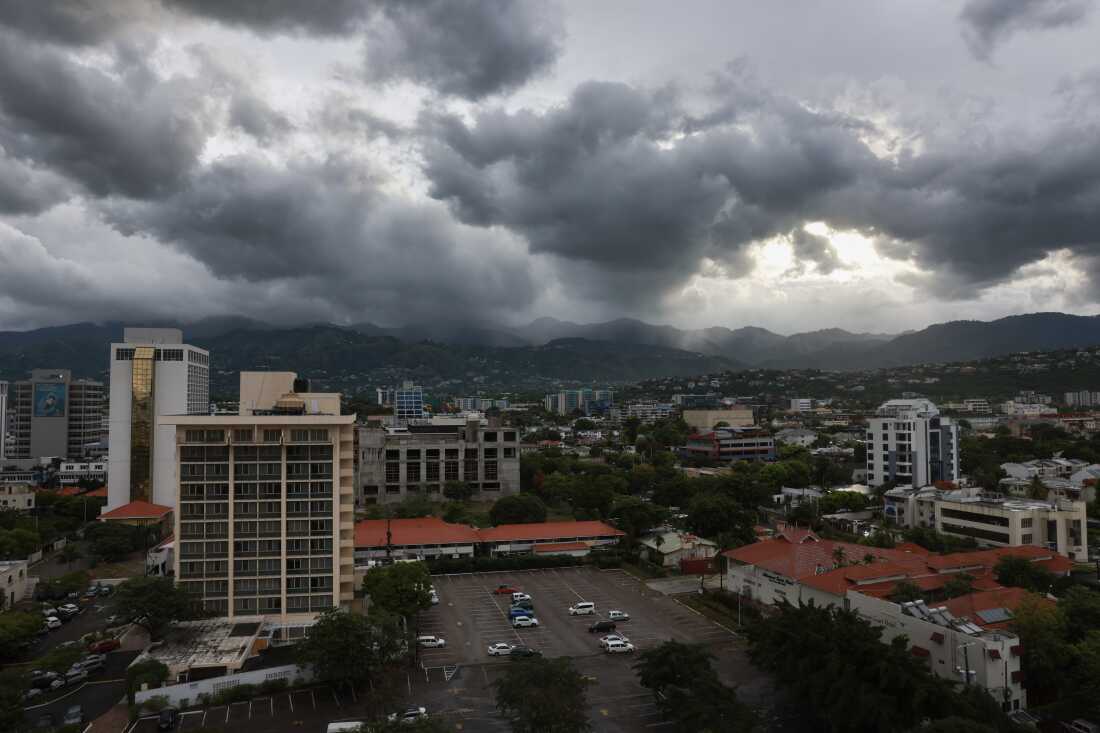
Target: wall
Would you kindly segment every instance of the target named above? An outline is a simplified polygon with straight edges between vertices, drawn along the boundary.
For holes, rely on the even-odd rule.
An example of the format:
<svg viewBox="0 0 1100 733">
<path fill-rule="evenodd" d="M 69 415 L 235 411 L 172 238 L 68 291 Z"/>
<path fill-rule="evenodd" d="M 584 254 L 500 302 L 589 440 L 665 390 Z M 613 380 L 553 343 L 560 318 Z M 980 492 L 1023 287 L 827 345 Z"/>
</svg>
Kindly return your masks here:
<svg viewBox="0 0 1100 733">
<path fill-rule="evenodd" d="M 155 696 L 166 696 L 170 704 L 179 707 L 189 704 L 196 704 L 200 694 L 214 695 L 223 690 L 243 684 L 259 685 L 267 681 L 285 679 L 289 684 L 298 679 L 308 681 L 313 679 L 312 670 L 294 665 L 282 666 L 163 687 L 140 691 L 135 694 L 135 701 L 140 704 Z"/>
</svg>

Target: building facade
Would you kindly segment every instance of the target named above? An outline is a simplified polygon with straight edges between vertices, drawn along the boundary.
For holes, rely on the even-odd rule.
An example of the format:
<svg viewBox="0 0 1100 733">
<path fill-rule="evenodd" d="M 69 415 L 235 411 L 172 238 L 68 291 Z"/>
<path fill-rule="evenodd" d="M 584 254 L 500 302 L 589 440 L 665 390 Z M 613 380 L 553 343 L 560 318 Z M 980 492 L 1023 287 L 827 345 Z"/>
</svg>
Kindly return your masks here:
<svg viewBox="0 0 1100 733">
<path fill-rule="evenodd" d="M 56 475 L 62 485 L 74 484 L 83 479 L 85 480 L 107 482 L 107 463 L 103 461 L 95 462 L 62 462 Z"/>
<path fill-rule="evenodd" d="M 180 586 L 200 599 L 205 610 L 218 616 L 276 616 L 287 622 L 352 602 L 354 586 L 354 415 L 305 414 L 304 408 L 297 414 L 255 414 L 243 416 L 166 416 L 157 422 L 174 430 L 173 450 L 177 464 L 174 572 Z"/>
<path fill-rule="evenodd" d="M 20 484 L 11 483 L 0 485 L 0 509 L 18 511 L 32 511 L 36 505 L 36 497 L 34 486 L 30 484 Z"/>
<path fill-rule="evenodd" d="M 755 424 L 754 410 L 750 407 L 732 407 L 734 408 L 711 409 L 683 409 L 682 418 L 687 425 L 696 430 L 710 430 L 722 423 L 729 427 L 747 427 Z"/>
<path fill-rule="evenodd" d="M 629 419 L 637 419 L 643 423 L 650 423 L 670 417 L 674 411 L 674 406 L 670 403 L 661 403 L 653 401 L 638 401 L 612 407 L 609 412 L 609 416 L 612 420 L 621 421 Z"/>
<path fill-rule="evenodd" d="M 613 390 L 585 388 L 566 390 L 546 395 L 544 402 L 544 408 L 549 412 L 562 415 L 570 415 L 577 411 L 588 414 L 608 411 L 614 402 Z"/>
<path fill-rule="evenodd" d="M 394 390 L 394 413 L 395 421 L 399 424 L 404 424 L 410 421 L 423 419 L 426 415 L 423 388 L 406 381 L 402 386 Z"/>
<path fill-rule="evenodd" d="M 165 446 L 157 446 L 157 417 L 164 415 L 204 415 L 209 413 L 209 352 L 183 343 L 182 331 L 175 329 L 126 328 L 123 343 L 110 344 L 110 390 L 108 480 L 109 494 L 108 509 L 119 507 L 131 501 L 142 500 L 170 506 L 175 506 L 175 488 L 173 479 L 175 447 L 170 436 Z"/>
<path fill-rule="evenodd" d="M 958 425 L 951 418 L 941 417 L 935 404 L 923 399 L 890 400 L 880 407 L 877 416 L 868 420 L 866 436 L 867 460 L 867 483 L 872 486 L 879 486 L 890 481 L 920 487 L 939 481 L 958 481 L 959 474 Z"/>
<path fill-rule="evenodd" d="M 8 402 L 8 383 L 0 379 L 0 463 L 6 458 L 6 448 L 8 429 L 7 404 Z"/>
<path fill-rule="evenodd" d="M 32 371 L 29 379 L 16 382 L 12 385 L 12 443 L 5 457 L 15 459 L 31 459 L 40 457 L 79 458 L 95 454 L 102 441 L 102 421 L 104 402 L 104 383 L 88 380 L 73 380 L 69 369 L 37 369 Z"/>
<path fill-rule="evenodd" d="M 774 438 L 765 431 L 755 428 L 745 428 L 722 428 L 707 432 L 690 435 L 681 453 L 686 457 L 691 457 L 728 462 L 744 460 L 770 460 L 776 457 Z"/>
<path fill-rule="evenodd" d="M 0 562 L 0 592 L 3 596 L 0 608 L 10 608 L 16 603 L 23 600 L 26 594 L 27 580 L 27 560 L 7 560 Z"/>
<path fill-rule="evenodd" d="M 359 505 L 399 502 L 412 494 L 442 499 L 442 487 L 449 481 L 463 481 L 473 488 L 475 499 L 492 500 L 519 492 L 519 435 L 515 429 L 486 427 L 476 418 L 460 426 L 436 425 L 411 425 L 404 428 L 359 427 L 360 483 L 357 501 Z"/>
</svg>

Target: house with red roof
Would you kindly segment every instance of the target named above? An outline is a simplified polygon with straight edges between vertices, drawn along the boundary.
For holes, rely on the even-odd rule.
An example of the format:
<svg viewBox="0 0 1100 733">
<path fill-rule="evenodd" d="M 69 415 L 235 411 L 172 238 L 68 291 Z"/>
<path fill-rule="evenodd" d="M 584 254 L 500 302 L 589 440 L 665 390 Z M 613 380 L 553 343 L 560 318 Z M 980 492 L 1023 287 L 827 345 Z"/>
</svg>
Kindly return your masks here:
<svg viewBox="0 0 1100 733">
<path fill-rule="evenodd" d="M 173 509 L 169 507 L 155 504 L 141 500 L 136 500 L 99 515 L 98 520 L 104 522 L 113 522 L 135 526 L 160 525 L 163 536 L 171 534 Z"/>
</svg>

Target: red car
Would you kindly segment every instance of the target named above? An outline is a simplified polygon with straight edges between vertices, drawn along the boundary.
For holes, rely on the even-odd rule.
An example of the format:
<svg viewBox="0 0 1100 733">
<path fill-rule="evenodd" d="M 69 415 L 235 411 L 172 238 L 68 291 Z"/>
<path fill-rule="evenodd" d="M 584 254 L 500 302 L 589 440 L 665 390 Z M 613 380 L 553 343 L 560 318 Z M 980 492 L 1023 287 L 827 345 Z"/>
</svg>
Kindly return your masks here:
<svg viewBox="0 0 1100 733">
<path fill-rule="evenodd" d="M 494 592 L 496 594 L 506 594 L 511 595 L 512 593 L 519 592 L 518 589 L 508 585 L 499 585 Z"/>
<path fill-rule="evenodd" d="M 118 639 L 107 639 L 92 643 L 88 648 L 89 651 L 93 653 L 107 653 L 115 650 L 120 647 L 120 643 Z"/>
</svg>

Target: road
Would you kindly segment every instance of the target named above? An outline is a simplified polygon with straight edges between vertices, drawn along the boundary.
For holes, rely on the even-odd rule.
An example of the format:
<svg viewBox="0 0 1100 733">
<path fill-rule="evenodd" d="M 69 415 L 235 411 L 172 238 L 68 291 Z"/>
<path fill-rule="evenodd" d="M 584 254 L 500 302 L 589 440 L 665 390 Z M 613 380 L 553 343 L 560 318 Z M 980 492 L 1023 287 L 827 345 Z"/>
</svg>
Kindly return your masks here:
<svg viewBox="0 0 1100 733">
<path fill-rule="evenodd" d="M 127 652 L 120 651 L 108 654 L 104 668 L 98 671 L 79 687 L 65 691 L 58 697 L 46 703 L 39 704 L 25 709 L 25 716 L 32 724 L 44 714 L 51 714 L 56 724 L 59 724 L 68 708 L 74 705 L 81 705 L 84 711 L 85 721 L 89 722 L 102 715 L 119 702 L 126 695 L 125 678 L 125 670 L 140 652 L 133 651 Z"/>
</svg>

